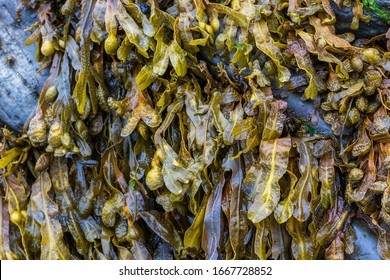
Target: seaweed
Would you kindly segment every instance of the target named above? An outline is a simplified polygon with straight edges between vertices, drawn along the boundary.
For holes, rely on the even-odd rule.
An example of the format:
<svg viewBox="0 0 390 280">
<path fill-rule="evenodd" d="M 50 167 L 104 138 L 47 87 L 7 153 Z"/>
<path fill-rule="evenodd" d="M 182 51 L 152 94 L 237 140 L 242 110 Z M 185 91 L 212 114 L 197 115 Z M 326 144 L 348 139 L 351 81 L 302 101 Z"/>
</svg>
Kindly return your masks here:
<svg viewBox="0 0 390 280">
<path fill-rule="evenodd" d="M 84 1 L 37 2 L 38 22 L 31 27 L 32 34 L 25 43 L 37 45 L 37 60 L 51 71 L 42 89 L 35 113 L 19 135 L 2 127 L 0 146 L 0 208 L 0 257 L 5 259 L 342 259 L 353 253 L 355 237 L 351 224 L 355 216 L 364 215 L 373 224 L 379 234 L 378 252 L 383 259 L 389 258 L 390 206 L 389 165 L 390 119 L 388 115 L 390 56 L 377 39 L 357 40 L 350 34 L 335 34 L 337 20 L 328 1 L 228 1 L 186 0 L 170 1 L 92 0 Z M 284 97 L 292 92 L 316 104 L 320 114 L 311 116 L 311 120 L 294 118 Z M 314 127 L 315 117 L 321 117 L 331 126 L 332 132 L 323 136 Z M 360 20 L 366 20 L 358 4 L 355 9 L 354 29 Z"/>
</svg>

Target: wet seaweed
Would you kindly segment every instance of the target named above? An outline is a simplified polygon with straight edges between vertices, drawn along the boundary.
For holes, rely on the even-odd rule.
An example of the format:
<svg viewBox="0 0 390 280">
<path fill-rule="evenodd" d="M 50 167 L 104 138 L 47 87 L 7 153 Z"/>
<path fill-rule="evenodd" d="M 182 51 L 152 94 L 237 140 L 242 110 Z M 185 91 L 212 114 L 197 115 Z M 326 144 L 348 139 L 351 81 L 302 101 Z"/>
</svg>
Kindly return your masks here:
<svg viewBox="0 0 390 280">
<path fill-rule="evenodd" d="M 20 135 L 5 128 L 1 129 L 0 156 L 1 188 L 0 259 L 327 259 L 343 259 L 354 252 L 355 233 L 351 223 L 355 216 L 365 215 L 378 233 L 378 252 L 383 259 L 389 258 L 390 211 L 389 160 L 389 93 L 390 49 L 383 49 L 377 38 L 355 40 L 353 33 L 335 34 L 336 18 L 328 1 L 240 1 L 210 2 L 206 0 L 148 1 L 113 0 L 69 0 L 52 2 L 24 2 L 25 6 L 34 4 L 38 18 L 26 43 L 38 45 L 36 57 L 43 67 L 50 68 L 50 74 L 41 92 L 35 114 Z M 288 108 L 288 94 L 294 94 L 319 105 L 309 120 L 294 116 Z M 332 133 L 323 134 L 314 128 L 319 117 L 329 124 Z M 356 21 L 363 20 L 360 6 L 355 9 Z"/>
</svg>

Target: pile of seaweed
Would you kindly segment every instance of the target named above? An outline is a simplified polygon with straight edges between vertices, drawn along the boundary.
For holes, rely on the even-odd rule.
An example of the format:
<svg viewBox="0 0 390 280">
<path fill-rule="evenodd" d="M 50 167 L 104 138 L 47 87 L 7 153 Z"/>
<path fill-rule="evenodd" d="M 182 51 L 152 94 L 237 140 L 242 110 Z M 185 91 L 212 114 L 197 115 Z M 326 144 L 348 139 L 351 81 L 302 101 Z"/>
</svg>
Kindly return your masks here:
<svg viewBox="0 0 390 280">
<path fill-rule="evenodd" d="M 0 259 L 341 259 L 354 251 L 355 234 L 350 222 L 357 216 L 363 216 L 378 233 L 378 252 L 383 259 L 390 259 L 390 115 L 390 32 L 370 39 L 356 39 L 353 33 L 335 34 L 336 17 L 329 0 L 219 0 L 212 2 L 205 0 L 68 0 L 64 1 L 22 1 L 24 5 L 35 8 L 39 19 L 29 30 L 32 34 L 25 43 L 37 45 L 36 58 L 43 68 L 50 68 L 50 74 L 41 92 L 36 112 L 19 136 L 3 127 L 0 137 L 0 184 L 2 197 L 0 201 Z M 300 119 L 288 113 L 286 101 L 273 95 L 278 88 L 286 88 L 284 96 L 294 92 L 316 103 L 322 119 L 330 125 L 332 134 L 321 134 L 310 126 L 317 120 Z M 360 22 L 370 20 L 363 12 L 363 3 L 357 0 L 352 3 L 354 16 L 350 28 L 356 31 Z M 335 1 L 341 8 L 347 1 Z"/>
</svg>

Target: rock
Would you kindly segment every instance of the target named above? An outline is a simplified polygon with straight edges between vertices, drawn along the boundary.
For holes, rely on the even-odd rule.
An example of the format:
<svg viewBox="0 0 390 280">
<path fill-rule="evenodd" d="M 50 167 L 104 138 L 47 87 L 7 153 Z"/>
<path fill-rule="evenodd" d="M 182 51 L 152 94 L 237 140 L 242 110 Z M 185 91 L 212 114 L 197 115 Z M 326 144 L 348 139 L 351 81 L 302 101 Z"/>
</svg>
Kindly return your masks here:
<svg viewBox="0 0 390 280">
<path fill-rule="evenodd" d="M 350 27 L 353 18 L 352 7 L 343 7 L 341 10 L 334 1 L 330 1 L 332 8 L 336 15 L 337 20 L 335 26 L 338 33 L 353 32 L 356 36 L 356 38 L 367 38 L 369 39 L 375 36 L 386 33 L 390 26 L 386 20 L 381 18 L 373 11 L 368 8 L 364 7 L 363 14 L 371 16 L 371 21 L 367 23 L 360 21 L 358 30 L 351 30 Z M 376 2 L 379 8 L 385 11 L 390 11 L 390 0 L 377 0 Z"/>
<path fill-rule="evenodd" d="M 17 0 L 0 0 L 0 92 L 0 122 L 15 131 L 20 131 L 27 119 L 36 107 L 39 93 L 47 77 L 47 71 L 42 74 L 36 74 L 40 66 L 35 59 L 35 45 L 29 46 L 24 45 L 24 41 L 29 35 L 29 33 L 22 31 L 36 21 L 37 17 L 33 12 L 24 9 L 22 12 L 22 20 L 18 19 L 16 14 Z"/>
<path fill-rule="evenodd" d="M 325 136 L 329 136 L 333 135 L 331 128 L 322 118 L 318 110 L 314 107 L 314 102 L 310 101 L 303 101 L 301 98 L 302 95 L 294 92 L 290 92 L 285 99 L 288 105 L 287 105 L 291 112 L 296 118 L 305 119 L 309 121 L 309 126 L 319 134 L 321 134 Z M 316 122 L 310 121 L 315 118 Z"/>
<path fill-rule="evenodd" d="M 378 237 L 375 231 L 368 226 L 366 222 L 362 219 L 354 219 L 352 222 L 352 228 L 353 228 L 357 238 L 354 244 L 354 252 L 350 255 L 346 255 L 346 259 L 353 260 L 382 260 L 378 253 L 377 249 L 377 245 Z"/>
<path fill-rule="evenodd" d="M 325 122 L 322 117 L 315 103 L 319 101 L 319 99 L 314 101 L 308 100 L 302 100 L 303 93 L 299 93 L 292 91 L 290 91 L 284 86 L 280 88 L 277 87 L 274 80 L 272 83 L 272 91 L 275 97 L 279 99 L 285 100 L 287 103 L 288 113 L 292 115 L 293 117 L 307 121 L 311 129 L 315 130 L 317 134 L 320 134 L 324 136 L 333 136 L 333 134 L 330 125 Z M 311 121 L 316 118 L 315 122 Z"/>
</svg>

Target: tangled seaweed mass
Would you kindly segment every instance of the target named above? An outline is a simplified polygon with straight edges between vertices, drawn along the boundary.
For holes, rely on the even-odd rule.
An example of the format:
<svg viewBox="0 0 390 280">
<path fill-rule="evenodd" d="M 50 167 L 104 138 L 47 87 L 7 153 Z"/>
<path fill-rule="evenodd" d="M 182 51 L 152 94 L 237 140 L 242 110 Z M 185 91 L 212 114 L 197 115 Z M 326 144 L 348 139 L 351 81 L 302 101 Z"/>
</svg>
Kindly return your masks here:
<svg viewBox="0 0 390 280">
<path fill-rule="evenodd" d="M 356 217 L 363 217 L 378 234 L 377 251 L 383 259 L 390 259 L 390 78 L 390 33 L 367 39 L 355 38 L 353 33 L 335 34 L 336 17 L 329 0 L 229 0 L 213 2 L 206 0 L 68 0 L 64 1 L 22 1 L 24 5 L 36 10 L 39 20 L 28 30 L 32 33 L 25 43 L 37 45 L 36 59 L 51 72 L 40 94 L 36 111 L 20 135 L 2 128 L 0 148 L 1 200 L 0 259 L 341 259 L 354 251 L 355 234 L 350 222 Z M 316 120 L 301 119 L 290 114 L 285 97 L 294 92 L 315 103 L 333 133 L 321 134 L 311 126 Z M 378 9 L 374 1 L 356 1 L 352 3 L 354 16 L 350 29 L 357 30 L 361 21 L 371 20 L 362 12 L 365 5 Z M 352 4 L 345 1 L 335 1 L 339 6 Z M 378 10 L 381 17 L 389 17 L 386 11 Z M 276 98 L 275 91 L 284 92 Z"/>
</svg>

